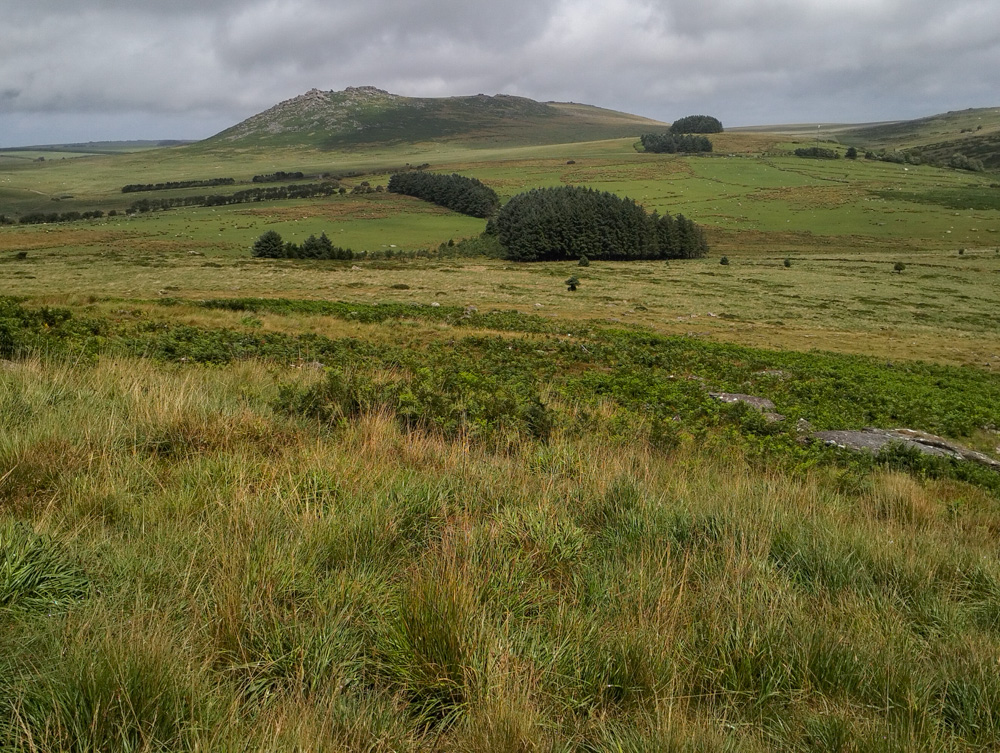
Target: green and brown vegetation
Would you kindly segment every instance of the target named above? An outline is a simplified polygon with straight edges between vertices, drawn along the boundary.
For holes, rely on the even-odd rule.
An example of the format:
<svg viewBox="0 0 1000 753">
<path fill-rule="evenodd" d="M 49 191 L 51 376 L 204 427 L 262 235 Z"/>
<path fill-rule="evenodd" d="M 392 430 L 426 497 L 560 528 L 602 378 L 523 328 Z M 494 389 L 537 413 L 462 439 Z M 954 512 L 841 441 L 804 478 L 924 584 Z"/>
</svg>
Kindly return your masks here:
<svg viewBox="0 0 1000 753">
<path fill-rule="evenodd" d="M 206 148 L 309 147 L 331 150 L 355 147 L 448 142 L 479 145 L 503 145 L 550 144 L 628 137 L 651 127 L 667 128 L 667 124 L 628 114 L 575 103 L 545 103 L 509 95 L 432 98 L 410 98 L 368 86 L 348 88 L 342 91 L 312 91 L 281 103 L 232 127 L 203 143 Z"/>
<path fill-rule="evenodd" d="M 1000 339 L 996 327 L 999 214 L 995 176 L 910 163 L 796 159 L 793 150 L 814 145 L 815 129 L 798 134 L 716 134 L 713 157 L 637 153 L 631 138 L 544 146 L 467 146 L 450 141 L 349 151 L 203 146 L 0 165 L 0 211 L 12 218 L 43 210 L 120 212 L 60 224 L 0 226 L 0 507 L 0 751 L 318 750 L 564 751 L 984 751 L 1000 746 L 1000 563 L 1000 474 L 986 467 L 891 446 L 874 456 L 807 440 L 811 430 L 908 427 L 949 437 L 995 458 L 1000 441 Z M 713 256 L 678 260 L 553 260 L 524 265 L 499 257 L 482 220 L 391 192 L 349 192 L 364 182 L 381 186 L 407 162 L 477 178 L 507 202 L 529 190 L 574 185 L 629 198 L 649 215 L 682 214 L 704 228 Z M 126 214 L 120 187 L 148 174 L 164 182 L 295 173 L 341 175 L 345 194 Z M 282 246 L 355 248 L 350 259 L 252 257 L 263 236 Z M 768 397 L 785 420 L 712 398 L 712 391 Z M 192 196 L 198 189 L 175 187 L 164 198 Z"/>
</svg>

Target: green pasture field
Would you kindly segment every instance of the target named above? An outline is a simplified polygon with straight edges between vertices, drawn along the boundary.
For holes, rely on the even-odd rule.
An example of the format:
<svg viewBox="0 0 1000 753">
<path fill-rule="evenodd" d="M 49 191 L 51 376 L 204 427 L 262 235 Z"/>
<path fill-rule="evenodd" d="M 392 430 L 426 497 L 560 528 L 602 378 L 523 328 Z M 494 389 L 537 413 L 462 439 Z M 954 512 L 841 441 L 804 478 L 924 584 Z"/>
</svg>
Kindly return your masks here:
<svg viewBox="0 0 1000 753">
<path fill-rule="evenodd" d="M 576 270 L 558 265 L 518 266 L 483 258 L 447 261 L 403 260 L 356 263 L 252 260 L 248 250 L 257 236 L 272 228 L 294 242 L 325 231 L 335 244 L 361 251 L 436 249 L 443 242 L 479 235 L 485 223 L 406 197 L 372 194 L 213 208 L 189 208 L 77 223 L 0 228 L 0 270 L 19 293 L 55 301 L 108 297 L 144 299 L 247 294 L 354 300 L 400 300 L 510 308 L 576 318 L 610 318 L 670 332 L 687 332 L 778 347 L 816 347 L 994 366 L 999 345 L 993 324 L 1000 245 L 1000 215 L 990 177 L 948 170 L 865 161 L 800 159 L 786 154 L 796 146 L 785 137 L 723 133 L 712 156 L 685 158 L 637 153 L 631 140 L 537 147 L 477 149 L 445 144 L 340 153 L 234 150 L 205 154 L 200 149 L 176 148 L 127 155 L 38 164 L 0 172 L 0 197 L 15 210 L 123 209 L 139 198 L 239 190 L 241 186 L 121 195 L 124 183 L 233 177 L 242 183 L 263 172 L 300 170 L 308 174 L 363 172 L 342 182 L 349 190 L 364 180 L 383 186 L 391 168 L 411 164 L 476 176 L 506 197 L 535 186 L 586 185 L 632 197 L 651 209 L 685 214 L 705 226 L 714 250 L 709 259 L 673 264 L 591 265 L 577 294 L 568 296 L 558 283 Z M 902 275 L 892 272 L 896 261 L 907 266 Z M 730 257 L 730 267 L 717 265 L 721 254 Z"/>
<path fill-rule="evenodd" d="M 995 176 L 876 162 L 796 159 L 794 135 L 719 135 L 713 156 L 641 155 L 630 140 L 508 149 L 439 144 L 338 152 L 183 148 L 0 166 L 0 212 L 123 210 L 136 199 L 242 190 L 254 175 L 278 170 L 345 174 L 346 196 L 175 210 L 35 226 L 0 226 L 0 751 L 814 751 L 982 751 L 1000 748 L 1000 565 L 1000 472 L 892 446 L 873 457 L 809 440 L 811 430 L 909 427 L 945 436 L 1000 458 L 1000 217 Z M 518 264 L 461 250 L 486 224 L 401 195 L 349 192 L 363 181 L 379 186 L 406 163 L 480 178 L 506 198 L 535 186 L 584 185 L 631 196 L 651 210 L 681 213 L 705 226 L 712 249 L 707 258 L 681 261 Z M 253 259 L 252 241 L 272 228 L 296 243 L 318 232 L 371 257 L 344 261 Z M 233 177 L 237 186 L 122 195 L 122 184 Z M 714 399 L 716 390 L 771 398 L 784 421 Z"/>
</svg>

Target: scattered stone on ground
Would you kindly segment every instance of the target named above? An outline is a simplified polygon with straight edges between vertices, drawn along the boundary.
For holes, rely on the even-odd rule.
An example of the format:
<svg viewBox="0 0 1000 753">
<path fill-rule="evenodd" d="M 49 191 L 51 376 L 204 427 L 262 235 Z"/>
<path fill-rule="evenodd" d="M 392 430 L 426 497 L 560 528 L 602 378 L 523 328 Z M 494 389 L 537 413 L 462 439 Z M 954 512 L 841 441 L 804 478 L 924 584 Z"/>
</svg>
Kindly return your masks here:
<svg viewBox="0 0 1000 753">
<path fill-rule="evenodd" d="M 776 407 L 770 399 L 739 393 L 709 392 L 710 396 L 725 403 L 743 403 L 762 411 L 772 410 Z"/>
<path fill-rule="evenodd" d="M 761 412 L 768 421 L 773 423 L 784 420 L 785 416 L 774 411 L 775 407 L 774 403 L 770 400 L 766 398 L 738 393 L 709 392 L 709 395 L 713 398 L 729 404 L 742 403 L 747 405 Z"/>
<path fill-rule="evenodd" d="M 813 439 L 842 448 L 857 451 L 866 451 L 875 454 L 888 445 L 895 443 L 914 449 L 927 455 L 970 461 L 1000 471 L 1000 462 L 984 454 L 942 437 L 911 429 L 896 429 L 892 430 L 873 428 L 867 428 L 859 431 L 823 431 L 810 434 Z"/>
</svg>

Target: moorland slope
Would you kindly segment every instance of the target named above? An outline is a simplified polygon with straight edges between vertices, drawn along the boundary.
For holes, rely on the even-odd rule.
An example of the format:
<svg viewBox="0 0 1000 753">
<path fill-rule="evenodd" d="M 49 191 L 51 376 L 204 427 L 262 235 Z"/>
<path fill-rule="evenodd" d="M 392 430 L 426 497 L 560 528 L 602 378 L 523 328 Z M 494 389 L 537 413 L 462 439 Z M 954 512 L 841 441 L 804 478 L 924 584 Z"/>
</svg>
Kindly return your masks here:
<svg viewBox="0 0 1000 753">
<path fill-rule="evenodd" d="M 321 91 L 316 89 L 278 104 L 208 139 L 204 145 L 273 146 L 301 145 L 329 149 L 359 145 L 410 143 L 442 139 L 485 144 L 537 144 L 574 142 L 636 136 L 643 130 L 666 128 L 668 124 L 637 116 L 587 105 L 571 103 L 542 103 L 526 98 L 500 94 L 436 98 L 410 98 L 368 86 L 348 88 L 342 91 Z"/>
<path fill-rule="evenodd" d="M 258 122 L 264 130 L 202 145 L 115 155 L 5 154 L 0 167 L 0 235 L 0 609 L 0 751 L 673 751 L 967 753 L 1000 749 L 1000 475 L 987 467 L 890 444 L 876 456 L 826 443 L 833 432 L 904 427 L 940 435 L 1000 460 L 999 195 L 996 175 L 879 159 L 848 159 L 844 144 L 823 141 L 839 159 L 795 156 L 820 140 L 812 132 L 714 134 L 711 156 L 637 152 L 635 137 L 579 143 L 587 129 L 551 125 L 576 107 L 488 97 L 469 111 L 499 110 L 496 146 L 455 116 L 408 113 L 436 142 L 370 141 L 366 130 L 345 131 L 343 147 L 320 149 L 327 131 Z M 382 188 L 402 165 L 478 179 L 505 200 L 542 186 L 591 186 L 706 226 L 712 256 L 685 260 L 515 263 L 489 255 L 477 241 L 487 221 Z M 327 195 L 134 207 L 133 183 L 159 201 L 289 184 L 294 173 L 338 187 Z M 361 258 L 252 258 L 251 245 L 269 230 L 298 245 L 323 233 Z M 375 102 L 390 95 L 369 91 L 372 129 L 390 128 Z M 59 211 L 60 222 L 20 223 L 23 213 Z M 740 393 L 774 405 L 769 415 L 731 397 Z M 527 137 L 562 138 L 564 143 L 530 146 Z"/>
</svg>

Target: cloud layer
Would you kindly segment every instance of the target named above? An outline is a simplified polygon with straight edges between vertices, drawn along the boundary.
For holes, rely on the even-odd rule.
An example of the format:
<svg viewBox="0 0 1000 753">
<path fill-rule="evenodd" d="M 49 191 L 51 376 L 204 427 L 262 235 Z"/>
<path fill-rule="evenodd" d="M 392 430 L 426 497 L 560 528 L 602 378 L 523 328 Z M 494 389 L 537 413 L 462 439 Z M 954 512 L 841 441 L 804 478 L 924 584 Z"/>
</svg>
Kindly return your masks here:
<svg viewBox="0 0 1000 753">
<path fill-rule="evenodd" d="M 201 138 L 310 88 L 334 89 L 371 84 L 403 95 L 434 96 L 500 92 L 547 100 L 584 102 L 666 120 L 693 113 L 711 113 L 728 125 L 812 121 L 856 122 L 914 117 L 957 108 L 999 105 L 992 72 L 1000 69 L 1000 5 L 993 0 L 708 0 L 698 4 L 676 0 L 508 0 L 502 3 L 475 3 L 463 0 L 373 0 L 367 3 L 320 0 L 39 0 L 0 0 L 0 145 L 125 138 Z"/>
</svg>

